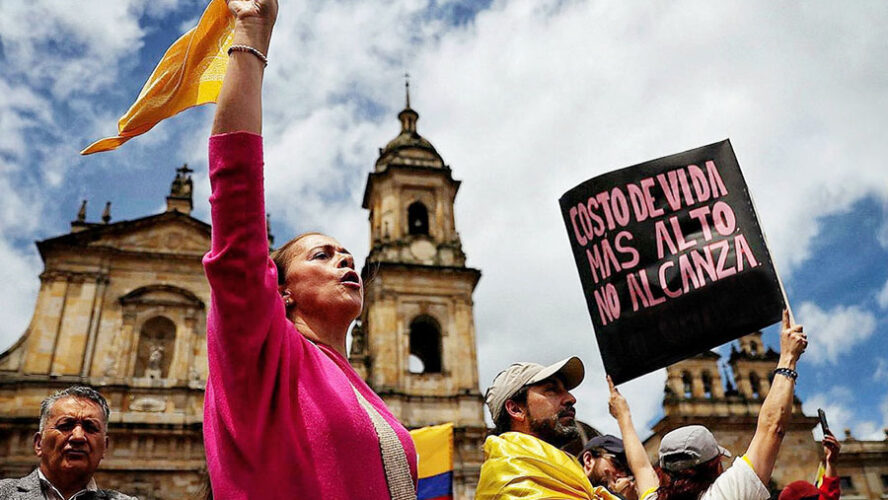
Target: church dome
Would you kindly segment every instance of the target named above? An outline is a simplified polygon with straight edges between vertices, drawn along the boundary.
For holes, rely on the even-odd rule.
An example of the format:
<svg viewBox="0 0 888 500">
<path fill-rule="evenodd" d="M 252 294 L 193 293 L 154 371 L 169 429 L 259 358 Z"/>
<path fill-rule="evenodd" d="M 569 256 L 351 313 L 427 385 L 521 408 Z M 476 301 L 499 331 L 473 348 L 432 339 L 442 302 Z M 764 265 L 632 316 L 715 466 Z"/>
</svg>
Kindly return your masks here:
<svg viewBox="0 0 888 500">
<path fill-rule="evenodd" d="M 398 115 L 401 125 L 401 133 L 389 142 L 385 147 L 380 149 L 380 154 L 376 163 L 377 171 L 383 170 L 386 166 L 393 164 L 441 168 L 445 166 L 443 160 L 431 143 L 417 132 L 416 123 L 419 116 L 417 112 L 410 107 L 409 90 L 408 85 L 406 97 L 406 106 Z"/>
</svg>

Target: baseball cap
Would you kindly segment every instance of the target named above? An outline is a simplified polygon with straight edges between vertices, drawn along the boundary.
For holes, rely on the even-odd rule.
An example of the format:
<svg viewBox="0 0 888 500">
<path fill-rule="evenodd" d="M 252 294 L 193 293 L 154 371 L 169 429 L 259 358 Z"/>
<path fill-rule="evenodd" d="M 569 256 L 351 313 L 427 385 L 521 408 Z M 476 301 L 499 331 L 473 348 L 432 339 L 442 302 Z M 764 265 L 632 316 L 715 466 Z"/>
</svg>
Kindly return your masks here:
<svg viewBox="0 0 888 500">
<path fill-rule="evenodd" d="M 615 455 L 622 456 L 625 452 L 622 440 L 612 435 L 600 435 L 592 438 L 588 441 L 583 448 L 583 452 L 589 451 L 589 450 L 601 448 Z"/>
<path fill-rule="evenodd" d="M 499 373 L 494 379 L 491 386 L 486 391 L 485 400 L 494 422 L 498 419 L 506 401 L 523 387 L 538 383 L 557 374 L 561 374 L 564 380 L 565 388 L 571 390 L 580 384 L 584 377 L 584 367 L 582 362 L 578 357 L 574 356 L 560 361 L 548 366 L 544 366 L 536 363 L 524 362 L 515 363 Z"/>
<path fill-rule="evenodd" d="M 659 460 L 661 468 L 674 472 L 690 468 L 708 461 L 720 455 L 731 457 L 731 453 L 726 449 L 718 445 L 713 435 L 706 427 L 699 425 L 691 425 L 678 428 L 666 434 L 661 441 L 659 449 Z"/>
<path fill-rule="evenodd" d="M 807 481 L 800 480 L 788 484 L 781 492 L 779 495 L 778 500 L 798 500 L 806 498 L 820 498 L 820 493 L 819 489 Z"/>
</svg>

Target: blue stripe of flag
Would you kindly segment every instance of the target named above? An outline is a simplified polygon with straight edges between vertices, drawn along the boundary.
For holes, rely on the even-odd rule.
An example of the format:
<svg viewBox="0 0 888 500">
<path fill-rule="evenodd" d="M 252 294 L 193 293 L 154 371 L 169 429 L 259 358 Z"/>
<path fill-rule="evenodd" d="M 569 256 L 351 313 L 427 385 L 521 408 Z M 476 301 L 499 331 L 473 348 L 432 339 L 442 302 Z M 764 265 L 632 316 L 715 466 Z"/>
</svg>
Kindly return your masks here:
<svg viewBox="0 0 888 500">
<path fill-rule="evenodd" d="M 425 478 L 420 478 L 418 482 L 417 495 L 418 500 L 429 500 L 443 496 L 452 495 L 452 471 Z"/>
</svg>

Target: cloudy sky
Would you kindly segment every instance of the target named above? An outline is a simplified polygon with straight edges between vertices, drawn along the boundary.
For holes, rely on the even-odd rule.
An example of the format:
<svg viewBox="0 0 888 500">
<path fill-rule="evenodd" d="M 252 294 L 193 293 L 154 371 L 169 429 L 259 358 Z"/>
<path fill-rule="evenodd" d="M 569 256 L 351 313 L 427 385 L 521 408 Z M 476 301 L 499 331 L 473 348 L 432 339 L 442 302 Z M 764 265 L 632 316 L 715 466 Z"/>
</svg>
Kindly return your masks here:
<svg viewBox="0 0 888 500">
<path fill-rule="evenodd" d="M 367 214 L 359 206 L 364 185 L 379 148 L 399 132 L 396 114 L 403 106 L 403 73 L 411 73 L 412 105 L 420 112 L 419 131 L 435 145 L 462 184 L 456 205 L 457 223 L 470 264 L 485 273 L 474 295 L 481 384 L 516 359 L 550 362 L 576 353 L 586 361 L 587 381 L 577 390 L 579 417 L 604 430 L 616 430 L 607 414 L 603 370 L 557 203 L 560 194 L 586 179 L 613 169 L 731 138 L 798 321 L 804 323 L 812 344 L 801 362 L 798 389 L 809 415 L 824 406 L 835 429 L 851 428 L 857 437 L 881 438 L 888 423 L 888 200 L 888 142 L 884 137 L 888 122 L 888 5 L 884 2 L 670 2 L 636 6 L 618 1 L 463 0 L 283 1 L 265 75 L 267 197 L 278 241 L 305 230 L 321 230 L 336 236 L 358 256 L 367 255 Z M 212 106 L 188 111 L 111 153 L 80 157 L 78 151 L 97 138 L 110 135 L 166 48 L 197 21 L 206 0 L 94 0 L 73 6 L 68 0 L 0 0 L 0 302 L 0 351 L 20 337 L 31 318 L 42 265 L 33 242 L 66 233 L 82 199 L 89 199 L 88 220 L 97 221 L 104 203 L 111 200 L 113 220 L 133 219 L 161 211 L 175 168 L 186 162 L 196 170 L 195 216 L 208 221 L 206 151 Z M 660 371 L 624 385 L 642 432 L 659 416 L 665 375 Z M 776 346 L 776 333 L 770 328 L 765 342 Z"/>
</svg>

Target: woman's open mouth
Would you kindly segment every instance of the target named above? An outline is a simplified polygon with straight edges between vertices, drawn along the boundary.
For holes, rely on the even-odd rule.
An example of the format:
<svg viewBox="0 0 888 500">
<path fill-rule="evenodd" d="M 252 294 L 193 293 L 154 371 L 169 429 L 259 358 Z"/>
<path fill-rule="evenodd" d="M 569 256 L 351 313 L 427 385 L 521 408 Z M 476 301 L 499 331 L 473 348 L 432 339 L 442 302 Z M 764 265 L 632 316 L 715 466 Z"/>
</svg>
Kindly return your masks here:
<svg viewBox="0 0 888 500">
<path fill-rule="evenodd" d="M 354 271 L 347 271 L 340 279 L 340 283 L 350 288 L 354 288 L 361 289 L 361 284 L 359 275 Z"/>
</svg>

